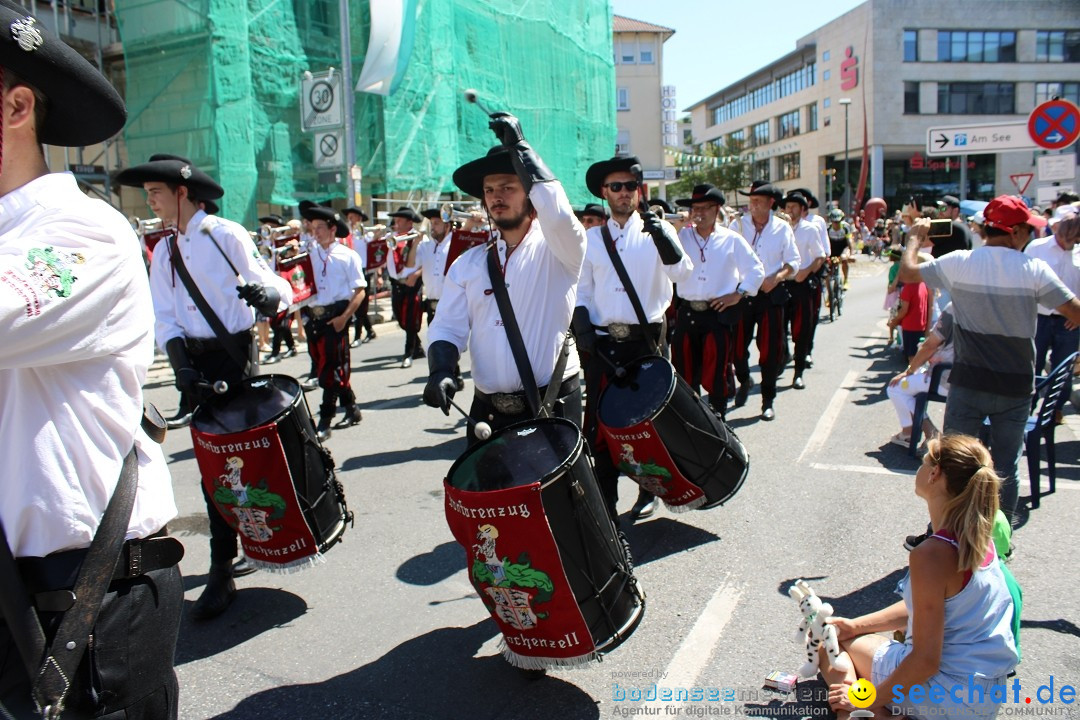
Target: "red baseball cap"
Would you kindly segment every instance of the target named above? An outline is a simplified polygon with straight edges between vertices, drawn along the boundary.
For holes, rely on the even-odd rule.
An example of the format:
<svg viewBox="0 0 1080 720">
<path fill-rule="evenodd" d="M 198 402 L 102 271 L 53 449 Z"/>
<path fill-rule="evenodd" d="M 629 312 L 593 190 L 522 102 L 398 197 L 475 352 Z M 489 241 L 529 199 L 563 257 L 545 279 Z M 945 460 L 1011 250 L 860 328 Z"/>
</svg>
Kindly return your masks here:
<svg viewBox="0 0 1080 720">
<path fill-rule="evenodd" d="M 1017 225 L 1025 224 L 1038 228 L 1044 227 L 1047 223 L 1046 219 L 1032 212 L 1021 198 L 1013 196 L 999 196 L 991 201 L 983 210 L 986 226 L 1010 232 Z"/>
</svg>

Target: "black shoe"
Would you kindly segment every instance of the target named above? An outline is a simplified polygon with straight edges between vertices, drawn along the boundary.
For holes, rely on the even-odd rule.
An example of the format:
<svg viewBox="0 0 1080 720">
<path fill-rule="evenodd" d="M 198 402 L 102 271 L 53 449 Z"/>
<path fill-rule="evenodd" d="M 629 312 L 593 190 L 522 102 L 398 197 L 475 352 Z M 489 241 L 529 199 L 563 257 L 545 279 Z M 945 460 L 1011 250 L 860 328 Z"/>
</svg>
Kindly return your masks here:
<svg viewBox="0 0 1080 720">
<path fill-rule="evenodd" d="M 806 385 L 801 375 L 796 375 L 793 380 L 792 387 L 799 390 L 805 389 Z"/>
<path fill-rule="evenodd" d="M 190 612 L 190 617 L 195 621 L 209 620 L 222 614 L 230 605 L 235 597 L 236 591 L 232 569 L 232 561 L 220 564 L 212 564 L 208 576 L 207 583 L 201 595 L 194 604 Z"/>
<path fill-rule="evenodd" d="M 233 578 L 241 577 L 252 574 L 259 569 L 250 563 L 246 557 L 240 557 L 232 566 Z"/>
<path fill-rule="evenodd" d="M 750 391 L 754 383 L 752 379 L 740 384 L 735 396 L 734 405 L 736 408 L 744 406 L 747 402 Z"/>
<path fill-rule="evenodd" d="M 357 406 L 353 405 L 351 408 L 347 407 L 345 411 L 345 417 L 333 427 L 340 429 L 343 428 L 347 428 L 360 423 L 362 419 L 362 415 L 361 411 Z"/>
<path fill-rule="evenodd" d="M 807 356 L 805 362 L 806 369 L 807 368 L 812 368 L 813 366 L 813 361 L 812 356 L 808 355 Z"/>
<path fill-rule="evenodd" d="M 906 537 L 903 545 L 906 550 L 911 551 L 933 534 L 932 526 L 928 524 L 926 531 L 922 534 L 918 535 L 911 535 Z"/>
<path fill-rule="evenodd" d="M 281 361 L 280 355 L 275 354 L 271 354 L 264 357 L 261 364 L 266 365 L 275 364 Z"/>
<path fill-rule="evenodd" d="M 331 426 L 333 415 L 329 414 L 330 415 L 321 415 L 316 431 L 316 437 L 319 442 L 324 442 L 331 437 Z"/>
<path fill-rule="evenodd" d="M 655 513 L 656 507 L 656 497 L 647 492 L 640 492 L 637 500 L 631 509 L 630 514 L 631 518 L 635 520 L 644 519 L 650 517 Z"/>
<path fill-rule="evenodd" d="M 772 407 L 764 407 L 761 416 L 762 420 L 767 421 L 773 421 L 775 418 L 775 413 Z"/>
<path fill-rule="evenodd" d="M 180 411 L 173 417 L 166 420 L 166 425 L 167 429 L 177 429 L 185 427 L 190 424 L 192 416 L 191 412 Z"/>
<path fill-rule="evenodd" d="M 310 377 L 302 382 L 301 385 L 302 388 L 305 392 L 314 390 L 319 387 L 319 382 L 317 377 Z"/>
<path fill-rule="evenodd" d="M 401 364 L 401 368 L 407 368 L 411 367 L 413 358 L 411 356 L 407 356 L 403 358 Z"/>
<path fill-rule="evenodd" d="M 283 353 L 280 356 L 281 359 L 285 359 L 293 357 L 297 354 L 295 347 L 290 347 Z"/>
</svg>

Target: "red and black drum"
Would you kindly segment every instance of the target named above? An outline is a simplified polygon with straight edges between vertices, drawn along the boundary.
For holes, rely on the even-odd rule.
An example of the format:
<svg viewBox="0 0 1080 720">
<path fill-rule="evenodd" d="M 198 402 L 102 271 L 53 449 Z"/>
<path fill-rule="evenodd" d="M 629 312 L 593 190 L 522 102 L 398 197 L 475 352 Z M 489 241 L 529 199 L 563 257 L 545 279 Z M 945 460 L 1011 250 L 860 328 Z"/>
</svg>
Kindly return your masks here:
<svg viewBox="0 0 1080 720">
<path fill-rule="evenodd" d="M 528 669 L 582 664 L 614 649 L 633 633 L 644 613 L 644 596 L 632 572 L 631 562 L 608 513 L 584 449 L 583 435 L 574 423 L 554 417 L 513 424 L 467 450 L 453 465 L 444 483 L 446 518 L 456 540 L 467 550 L 469 578 L 503 633 L 502 653 L 512 665 Z"/>
<path fill-rule="evenodd" d="M 323 554 L 338 541 L 353 518 L 345 503 L 343 488 L 335 476 L 333 459 L 316 439 L 316 432 L 298 380 L 281 374 L 250 377 L 222 394 L 211 397 L 194 412 L 191 427 L 195 452 L 205 488 L 223 518 L 239 533 L 246 555 L 252 563 L 265 569 L 287 571 L 318 562 Z"/>
<path fill-rule="evenodd" d="M 625 377 L 611 380 L 601 394 L 598 405 L 598 420 L 615 467 L 662 500 L 673 511 L 711 508 L 724 504 L 740 489 L 748 473 L 749 461 L 747 452 L 735 434 L 689 386 L 666 359 L 649 355 L 629 365 Z"/>
</svg>

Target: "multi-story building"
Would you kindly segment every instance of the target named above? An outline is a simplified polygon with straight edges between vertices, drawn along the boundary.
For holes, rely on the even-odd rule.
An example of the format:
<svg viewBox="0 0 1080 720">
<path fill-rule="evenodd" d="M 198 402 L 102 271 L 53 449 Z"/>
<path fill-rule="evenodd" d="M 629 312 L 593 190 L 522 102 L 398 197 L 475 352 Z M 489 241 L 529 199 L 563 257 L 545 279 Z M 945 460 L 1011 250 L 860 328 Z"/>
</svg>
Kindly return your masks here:
<svg viewBox="0 0 1080 720">
<path fill-rule="evenodd" d="M 786 189 L 803 185 L 850 208 L 843 194 L 846 155 L 852 196 L 857 195 L 863 156 L 868 160 L 862 197 L 884 197 L 894 209 L 911 199 L 926 204 L 946 193 L 973 199 L 988 199 L 997 194 L 1018 192 L 1010 176 L 1036 172 L 1036 157 L 1046 151 L 1030 150 L 948 157 L 927 157 L 927 133 L 931 127 L 1024 122 L 1038 104 L 1056 95 L 1080 103 L 1080 9 L 1073 0 L 870 0 L 797 40 L 794 51 L 689 107 L 695 142 L 743 141 L 743 156 L 752 166 L 752 177 L 768 179 Z M 1038 180 L 1024 194 L 1034 200 Z M 1063 151 L 1075 157 L 1076 145 Z"/>
<path fill-rule="evenodd" d="M 613 45 L 616 85 L 616 117 L 617 127 L 616 154 L 632 154 L 640 157 L 647 180 L 662 180 L 665 162 L 664 146 L 677 144 L 674 89 L 662 86 L 663 44 L 675 33 L 672 29 L 616 15 L 613 18 Z"/>
</svg>

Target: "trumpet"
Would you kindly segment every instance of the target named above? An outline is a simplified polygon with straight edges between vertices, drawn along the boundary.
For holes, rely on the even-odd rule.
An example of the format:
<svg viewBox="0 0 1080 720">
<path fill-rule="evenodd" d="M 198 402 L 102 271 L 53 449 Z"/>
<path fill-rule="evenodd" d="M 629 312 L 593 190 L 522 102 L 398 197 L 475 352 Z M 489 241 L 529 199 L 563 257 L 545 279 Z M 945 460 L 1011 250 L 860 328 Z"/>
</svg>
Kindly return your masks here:
<svg viewBox="0 0 1080 720">
<path fill-rule="evenodd" d="M 385 238 L 388 248 L 392 250 L 396 247 L 397 243 L 401 241 L 411 242 L 420 236 L 420 232 L 414 231 L 406 234 L 394 236 L 395 235 L 389 235 Z"/>
<path fill-rule="evenodd" d="M 465 211 L 454 207 L 451 203 L 447 202 L 440 206 L 440 216 L 443 222 L 449 223 L 454 220 L 466 220 L 473 219 L 475 211 Z"/>
<path fill-rule="evenodd" d="M 649 211 L 670 222 L 674 222 L 682 218 L 678 213 L 667 213 L 661 205 L 654 205 L 649 207 Z"/>
<path fill-rule="evenodd" d="M 282 241 L 299 236 L 298 230 L 287 225 L 276 227 L 262 226 L 258 232 L 259 236 L 264 240 L 274 242 Z"/>
</svg>

